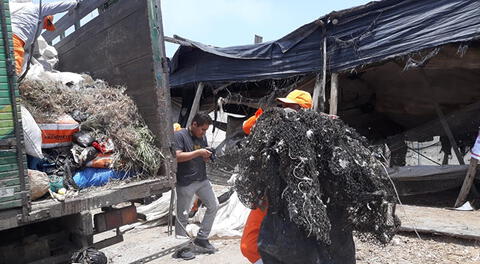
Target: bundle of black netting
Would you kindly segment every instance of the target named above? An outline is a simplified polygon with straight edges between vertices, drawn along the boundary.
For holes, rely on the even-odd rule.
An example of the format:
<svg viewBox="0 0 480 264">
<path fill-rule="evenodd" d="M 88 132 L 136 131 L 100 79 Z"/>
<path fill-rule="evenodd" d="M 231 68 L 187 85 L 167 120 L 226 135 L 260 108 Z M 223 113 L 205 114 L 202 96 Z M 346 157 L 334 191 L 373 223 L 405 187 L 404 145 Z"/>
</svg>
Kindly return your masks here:
<svg viewBox="0 0 480 264">
<path fill-rule="evenodd" d="M 319 241 L 330 244 L 330 232 L 334 219 L 329 219 L 329 208 L 342 208 L 347 219 L 345 224 L 364 238 L 377 240 L 383 243 L 390 241 L 399 225 L 399 220 L 395 216 L 395 198 L 392 184 L 383 165 L 369 148 L 367 140 L 343 122 L 315 112 L 302 110 L 297 112 L 292 110 L 276 108 L 263 113 L 244 145 L 240 166 L 241 172 L 235 183 L 239 198 L 245 206 L 253 209 L 268 201 L 268 210 L 279 212 L 305 231 L 308 237 L 315 237 Z"/>
</svg>

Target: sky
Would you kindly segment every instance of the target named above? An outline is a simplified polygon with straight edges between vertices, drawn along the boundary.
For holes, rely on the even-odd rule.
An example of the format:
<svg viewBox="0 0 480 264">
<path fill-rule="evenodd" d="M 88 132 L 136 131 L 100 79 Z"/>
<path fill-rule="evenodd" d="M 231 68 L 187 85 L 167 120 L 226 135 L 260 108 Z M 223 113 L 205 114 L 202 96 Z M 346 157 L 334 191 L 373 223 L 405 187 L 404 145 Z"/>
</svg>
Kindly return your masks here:
<svg viewBox="0 0 480 264">
<path fill-rule="evenodd" d="M 175 34 L 185 38 L 211 45 L 221 47 L 249 44 L 253 43 L 255 34 L 262 36 L 264 41 L 269 41 L 279 39 L 299 27 L 335 10 L 340 10 L 364 4 L 369 0 L 337 0 L 333 1 L 307 0 L 190 0 L 162 0 L 162 11 L 165 35 L 171 37 Z M 171 57 L 179 46 L 167 42 L 166 49 L 167 56 Z M 51 2 L 56 0 L 43 0 L 43 2 Z M 38 0 L 34 0 L 37 4 Z"/>
<path fill-rule="evenodd" d="M 178 35 L 185 38 L 211 45 L 221 47 L 249 44 L 253 43 L 255 34 L 262 36 L 264 41 L 276 40 L 286 35 L 297 28 L 335 10 L 340 10 L 368 3 L 368 0 L 338 0 L 332 1 L 306 0 L 191 0 L 162 0 L 162 12 L 165 35 L 169 36 Z M 178 46 L 173 44 L 167 44 L 167 56 L 172 56 Z"/>
</svg>

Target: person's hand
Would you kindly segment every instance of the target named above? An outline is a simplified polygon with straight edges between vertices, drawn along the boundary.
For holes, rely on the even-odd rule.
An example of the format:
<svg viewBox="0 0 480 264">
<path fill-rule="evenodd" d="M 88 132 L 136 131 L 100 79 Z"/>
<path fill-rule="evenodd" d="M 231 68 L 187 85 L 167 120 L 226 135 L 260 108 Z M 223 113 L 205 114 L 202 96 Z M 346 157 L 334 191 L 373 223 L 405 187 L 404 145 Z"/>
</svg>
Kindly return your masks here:
<svg viewBox="0 0 480 264">
<path fill-rule="evenodd" d="M 340 116 L 329 114 L 328 114 L 321 112 L 320 114 L 327 117 L 331 119 L 338 119 L 339 117 Z"/>
<path fill-rule="evenodd" d="M 195 150 L 200 154 L 198 155 L 204 159 L 204 160 L 208 160 L 212 154 L 212 152 L 211 152 L 206 149 L 198 149 L 200 150 Z"/>
</svg>

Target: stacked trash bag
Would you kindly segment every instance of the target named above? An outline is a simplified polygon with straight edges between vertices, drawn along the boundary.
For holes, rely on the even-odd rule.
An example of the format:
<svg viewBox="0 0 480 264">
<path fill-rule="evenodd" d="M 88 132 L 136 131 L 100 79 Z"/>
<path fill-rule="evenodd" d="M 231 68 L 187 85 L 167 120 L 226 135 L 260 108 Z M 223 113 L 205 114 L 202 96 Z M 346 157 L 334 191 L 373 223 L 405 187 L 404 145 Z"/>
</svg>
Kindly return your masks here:
<svg viewBox="0 0 480 264">
<path fill-rule="evenodd" d="M 55 123 L 41 124 L 36 124 L 33 118 L 27 122 L 23 122 L 24 126 L 31 129 L 28 131 L 24 130 L 29 175 L 37 175 L 36 178 L 30 176 L 32 189 L 38 186 L 37 181 L 48 182 L 48 188 L 45 192 L 51 193 L 54 198 L 61 200 L 68 189 L 78 190 L 94 186 L 101 186 L 106 184 L 112 179 L 125 179 L 130 174 L 114 170 L 112 156 L 116 150 L 112 140 L 108 138 L 107 139 L 95 138 L 91 133 L 80 130 L 80 125 L 83 119 L 75 119 L 69 115 L 65 115 Z M 27 109 L 23 108 L 21 112 L 30 115 Z M 39 198 L 38 195 L 42 196 L 40 191 L 34 198 Z M 32 131 L 35 131 L 36 137 L 32 137 Z"/>
</svg>

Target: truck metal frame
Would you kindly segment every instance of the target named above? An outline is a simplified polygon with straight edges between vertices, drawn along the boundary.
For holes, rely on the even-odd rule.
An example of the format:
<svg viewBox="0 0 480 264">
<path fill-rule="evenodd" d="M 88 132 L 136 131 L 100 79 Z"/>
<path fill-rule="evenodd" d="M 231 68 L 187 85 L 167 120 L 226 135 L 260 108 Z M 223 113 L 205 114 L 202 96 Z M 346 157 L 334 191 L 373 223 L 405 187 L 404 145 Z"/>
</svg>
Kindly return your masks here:
<svg viewBox="0 0 480 264">
<path fill-rule="evenodd" d="M 100 78 L 114 85 L 126 85 L 128 93 L 134 100 L 147 124 L 157 138 L 156 144 L 161 150 L 165 158 L 161 170 L 149 179 L 136 181 L 107 188 L 99 188 L 59 202 L 52 200 L 30 201 L 20 117 L 17 108 L 18 91 L 14 72 L 8 0 L 1 0 L 1 20 L 2 36 L 0 40 L 0 105 L 4 94 L 9 100 L 5 101 L 11 110 L 5 119 L 10 124 L 8 137 L 0 137 L 0 191 L 8 187 L 7 183 L 14 182 L 15 186 L 8 189 L 15 191 L 7 207 L 0 196 L 0 262 L 17 263 L 29 262 L 40 263 L 57 263 L 65 261 L 71 254 L 72 249 L 93 245 L 93 234 L 117 228 L 117 237 L 94 244 L 98 249 L 123 239 L 118 230 L 118 226 L 136 218 L 136 211 L 125 203 L 132 203 L 154 195 L 159 195 L 173 188 L 175 183 L 175 163 L 172 142 L 173 132 L 171 120 L 170 91 L 168 85 L 168 66 L 166 62 L 160 4 L 160 0 L 84 0 L 79 7 L 69 12 L 56 23 L 57 31 L 44 34 L 45 39 L 50 42 L 57 37 L 61 37 L 55 46 L 59 52 L 59 71 L 88 72 L 95 78 Z M 99 15 L 84 25 L 80 21 L 94 10 L 99 10 Z M 69 251 L 54 249 L 62 245 L 61 240 L 69 240 L 62 244 L 73 244 Z M 95 216 L 95 227 L 92 217 L 91 210 L 102 208 L 103 212 Z M 10 168 L 6 180 L 2 176 L 2 167 Z M 41 230 L 51 228 L 56 225 L 56 232 L 49 233 Z M 75 32 L 65 37 L 65 31 L 75 27 Z M 0 129 L 5 121 L 0 107 Z M 2 153 L 13 153 L 4 160 Z M 13 256 L 27 255 L 12 261 Z M 120 203 L 125 207 L 118 209 Z M 130 219 L 122 222 L 121 219 Z"/>
</svg>

